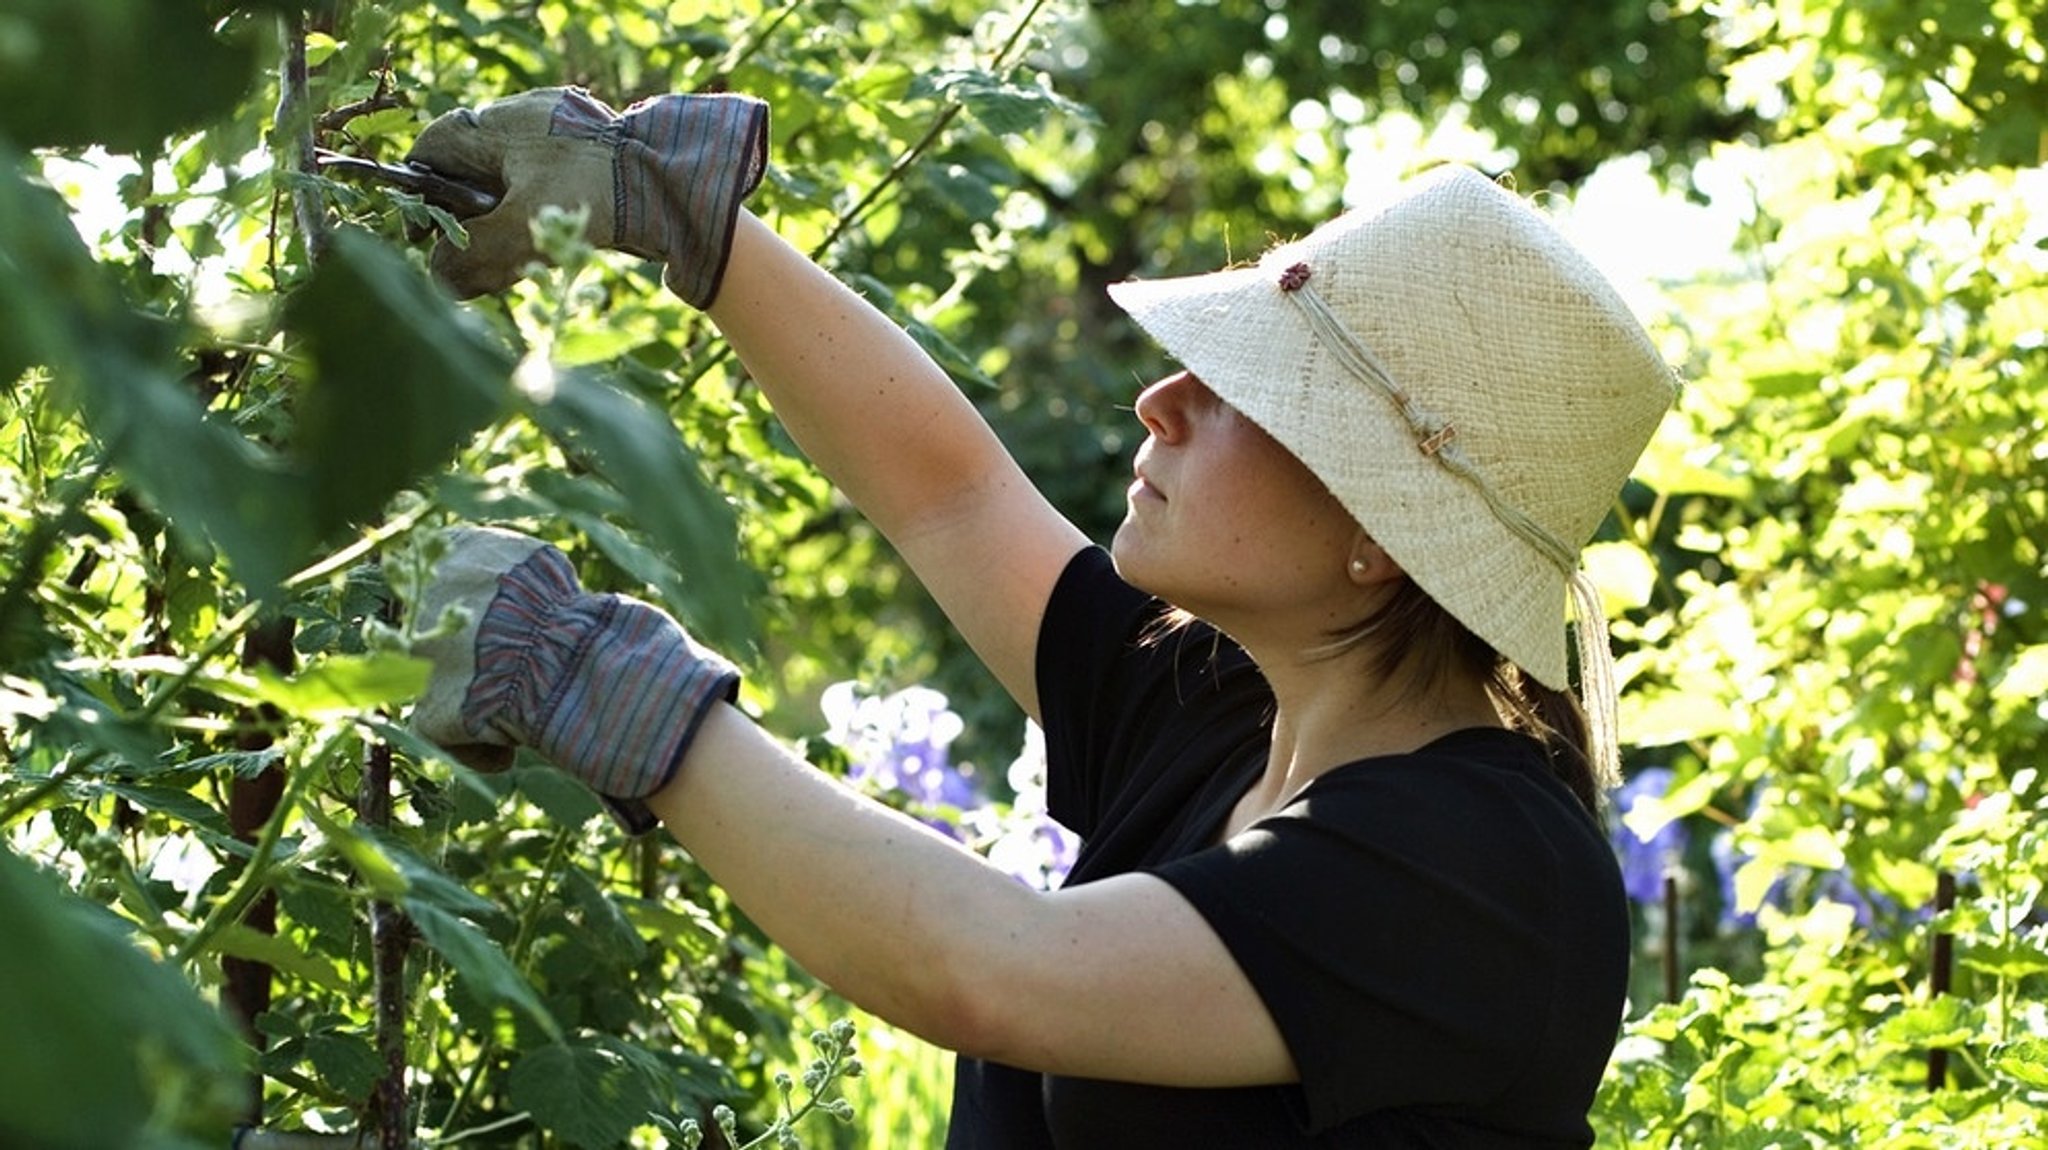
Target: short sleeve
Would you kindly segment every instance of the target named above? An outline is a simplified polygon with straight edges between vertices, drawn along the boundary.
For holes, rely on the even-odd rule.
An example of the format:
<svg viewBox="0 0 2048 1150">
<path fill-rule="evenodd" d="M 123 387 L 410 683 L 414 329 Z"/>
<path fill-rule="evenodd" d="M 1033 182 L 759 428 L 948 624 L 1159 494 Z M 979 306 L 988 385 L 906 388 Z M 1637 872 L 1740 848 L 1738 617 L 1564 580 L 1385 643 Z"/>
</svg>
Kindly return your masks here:
<svg viewBox="0 0 2048 1150">
<path fill-rule="evenodd" d="M 1583 814 L 1558 807 L 1562 788 L 1531 773 L 1421 755 L 1351 764 L 1319 779 L 1288 807 L 1221 845 L 1153 868 L 1205 916 L 1265 1001 L 1301 1070 L 1304 1129 L 1313 1134 L 1385 1107 L 1485 1106 L 1530 1078 L 1533 1063 L 1550 1056 L 1557 996 L 1580 983 L 1562 933 L 1580 929 L 1572 886 L 1598 901 L 1605 885 L 1597 852 L 1605 849 Z M 1626 919 L 1592 942 L 1626 966 Z M 1583 982 L 1615 972 L 1604 960 Z M 1583 1125 L 1584 1105 L 1560 1123 Z M 1595 1075 L 1605 1053 L 1591 1053 Z"/>
</svg>

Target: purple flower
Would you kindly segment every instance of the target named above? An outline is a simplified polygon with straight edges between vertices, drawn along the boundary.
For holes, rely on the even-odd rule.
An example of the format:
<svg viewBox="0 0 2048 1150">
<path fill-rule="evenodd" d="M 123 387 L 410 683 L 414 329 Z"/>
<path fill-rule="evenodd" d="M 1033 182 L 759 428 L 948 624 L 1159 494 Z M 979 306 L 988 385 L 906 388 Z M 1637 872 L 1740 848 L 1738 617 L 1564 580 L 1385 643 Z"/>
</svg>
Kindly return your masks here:
<svg viewBox="0 0 2048 1150">
<path fill-rule="evenodd" d="M 953 813 L 977 804 L 981 799 L 971 778 L 951 763 L 948 748 L 964 729 L 964 721 L 950 709 L 945 695 L 928 687 L 914 686 L 886 696 L 862 695 L 856 682 L 839 682 L 827 688 L 820 701 L 829 725 L 825 738 L 848 752 L 850 780 L 900 794 L 922 809 L 926 823 L 958 839 L 961 835 Z"/>
<path fill-rule="evenodd" d="M 1687 841 L 1687 833 L 1680 820 L 1670 820 L 1647 838 L 1643 838 L 1623 821 L 1644 798 L 1663 798 L 1674 779 L 1668 768 L 1650 767 L 1640 771 L 1625 782 L 1616 792 L 1616 807 L 1622 817 L 1613 828 L 1612 835 L 1622 869 L 1625 889 L 1630 899 L 1645 906 L 1662 904 L 1666 873 L 1680 866 Z"/>
<path fill-rule="evenodd" d="M 925 687 L 911 687 L 886 696 L 865 696 L 855 682 L 841 682 L 828 687 L 820 701 L 828 723 L 826 739 L 848 752 L 848 779 L 870 790 L 900 795 L 909 813 L 940 832 L 985 852 L 996 866 L 1038 889 L 1052 889 L 1064 879 L 1078 850 L 1078 840 L 1046 813 L 1044 736 L 1035 723 L 1027 725 L 1024 746 L 1006 775 L 1015 800 L 1007 804 L 990 800 L 977 785 L 970 768 L 955 767 L 947 750 L 965 726 L 941 692 Z"/>
<path fill-rule="evenodd" d="M 1827 900 L 1849 906 L 1853 911 L 1855 925 L 1867 929 L 1874 924 L 1878 905 L 1856 885 L 1846 870 L 1836 870 L 1821 875 L 1815 889 L 1816 901 Z"/>
<path fill-rule="evenodd" d="M 988 854 L 993 863 L 1035 888 L 1049 890 L 1061 885 L 1072 866 L 1080 844 L 1077 838 L 1048 815 L 1046 793 L 1046 764 L 1043 731 L 1035 722 L 1027 722 L 1023 748 L 1008 769 L 1006 777 L 1015 797 L 1007 810 L 996 818 Z"/>
</svg>

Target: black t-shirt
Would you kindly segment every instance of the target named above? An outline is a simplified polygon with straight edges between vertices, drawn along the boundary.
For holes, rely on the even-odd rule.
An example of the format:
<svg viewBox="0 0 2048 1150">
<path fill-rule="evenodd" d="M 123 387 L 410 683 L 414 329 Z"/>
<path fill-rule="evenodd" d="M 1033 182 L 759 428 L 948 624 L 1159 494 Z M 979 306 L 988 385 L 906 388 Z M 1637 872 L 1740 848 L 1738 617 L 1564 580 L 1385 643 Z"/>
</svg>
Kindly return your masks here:
<svg viewBox="0 0 2048 1150">
<path fill-rule="evenodd" d="M 1227 815 L 1264 766 L 1273 706 L 1267 685 L 1245 653 L 1206 625 L 1161 629 L 1162 605 L 1120 581 L 1102 550 L 1088 548 L 1063 573 L 1049 604 L 1036 653 L 1052 815 L 1085 840 L 1068 884 L 1134 871 L 1152 872 L 1175 887 L 1209 921 L 1267 1005 L 1303 1077 L 1298 1085 L 1229 1089 L 1170 1088 L 1048 1076 L 972 1059 L 959 1059 L 948 1146 L 954 1150 L 1256 1147 L 1585 1147 L 1593 1140 L 1585 1118 L 1622 1019 L 1629 935 L 1618 867 L 1601 829 L 1553 775 L 1537 742 L 1505 729 L 1460 730 L 1413 753 L 1350 762 L 1319 777 L 1283 809 L 1217 846 Z"/>
</svg>

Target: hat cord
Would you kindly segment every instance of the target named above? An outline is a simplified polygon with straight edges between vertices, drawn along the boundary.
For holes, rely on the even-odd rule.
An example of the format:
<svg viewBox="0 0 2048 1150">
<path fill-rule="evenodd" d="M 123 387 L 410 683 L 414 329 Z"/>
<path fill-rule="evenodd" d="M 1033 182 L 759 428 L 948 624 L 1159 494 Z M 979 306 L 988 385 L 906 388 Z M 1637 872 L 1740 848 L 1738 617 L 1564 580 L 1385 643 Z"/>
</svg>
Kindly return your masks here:
<svg viewBox="0 0 2048 1150">
<path fill-rule="evenodd" d="M 1456 441 L 1456 425 L 1420 406 L 1378 359 L 1347 327 L 1310 283 L 1306 264 L 1294 264 L 1281 273 L 1280 290 L 1300 306 L 1316 336 L 1350 372 L 1392 401 L 1408 424 L 1422 453 L 1469 483 L 1481 495 L 1496 518 L 1548 558 L 1566 575 L 1575 617 L 1574 629 L 1581 673 L 1581 689 L 1588 711 L 1591 765 L 1597 782 L 1604 787 L 1619 782 L 1618 712 L 1616 674 L 1599 590 L 1579 566 L 1577 551 L 1497 493 Z"/>
</svg>

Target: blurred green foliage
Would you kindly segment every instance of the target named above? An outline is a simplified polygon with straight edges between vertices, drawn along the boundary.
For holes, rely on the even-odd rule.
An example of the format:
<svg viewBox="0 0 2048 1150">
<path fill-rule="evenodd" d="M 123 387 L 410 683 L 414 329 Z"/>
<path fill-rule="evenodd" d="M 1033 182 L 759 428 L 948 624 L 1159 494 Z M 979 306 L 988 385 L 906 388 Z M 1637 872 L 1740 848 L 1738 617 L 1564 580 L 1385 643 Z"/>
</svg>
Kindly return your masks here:
<svg viewBox="0 0 2048 1150">
<path fill-rule="evenodd" d="M 1594 554 L 1614 596 L 1632 767 L 1670 766 L 1678 783 L 1637 819 L 1720 831 L 1745 860 L 1728 895 L 1686 887 L 1680 1002 L 1639 1000 L 1594 1118 L 1605 1146 L 2042 1145 L 2048 930 L 2043 921 L 2048 467 L 2041 382 L 2048 313 L 2043 14 L 2015 1 L 1528 5 L 1271 0 L 663 2 L 659 0 L 336 0 L 327 4 L 30 0 L 0 14 L 0 825 L 0 895 L 13 931 L 0 956 L 33 1033 L 67 1039 L 37 1084 L 34 1108 L 0 1107 L 0 1142 L 217 1147 L 238 1117 L 281 1128 L 397 1127 L 484 1144 L 606 1145 L 732 1104 L 750 1136 L 781 1113 L 772 1075 L 838 1005 L 780 957 L 684 855 L 618 839 L 583 792 L 538 767 L 481 779 L 441 759 L 392 724 L 418 673 L 386 640 L 388 589 L 417 577 L 416 529 L 455 519 L 509 520 L 567 545 L 591 584 L 658 597 L 748 665 L 747 703 L 792 739 L 817 732 L 816 694 L 834 678 L 939 685 L 971 722 L 960 755 L 999 765 L 1022 724 L 879 540 L 799 458 L 707 323 L 658 290 L 656 270 L 613 256 L 462 308 L 429 288 L 415 234 L 438 223 L 417 199 L 311 171 L 294 141 L 391 161 L 432 114 L 544 83 L 581 83 L 617 105 L 656 91 L 738 88 L 774 103 L 773 171 L 754 208 L 903 322 L 952 372 L 1058 504 L 1102 539 L 1120 517 L 1138 387 L 1165 367 L 1105 301 L 1106 283 L 1241 260 L 1422 163 L 1456 158 L 1566 196 L 1632 154 L 1671 191 L 1737 222 L 1725 255 L 1652 293 L 1653 327 L 1690 384 Z M 220 1032 L 224 961 L 268 967 L 272 996 L 235 1045 Z M 902 1139 L 933 1128 L 870 1079 L 851 1093 Z M 375 1101 L 393 1033 L 411 1076 L 399 1117 Z M 379 958 L 397 953 L 404 1014 L 380 1024 Z M 372 903 L 406 911 L 412 943 L 371 942 Z M 907 1053 L 901 1080 L 944 1106 L 928 1054 Z M 284 776 L 255 827 L 235 821 L 237 795 Z M 1934 935 L 1954 945 L 1948 994 L 1929 997 Z M 1853 918 L 1817 876 L 1843 876 L 1873 909 Z M 282 663 L 251 654 L 260 628 L 294 637 Z M 862 1128 L 811 1124 L 804 1136 L 858 1146 Z M 0 1065 L 45 1049 L 9 1026 Z M 91 986 L 151 988 L 147 1010 Z M 1929 912 L 1940 875 L 1956 879 L 1953 908 Z M 1951 1052 L 1930 1092 L 1930 1050 Z"/>
</svg>

